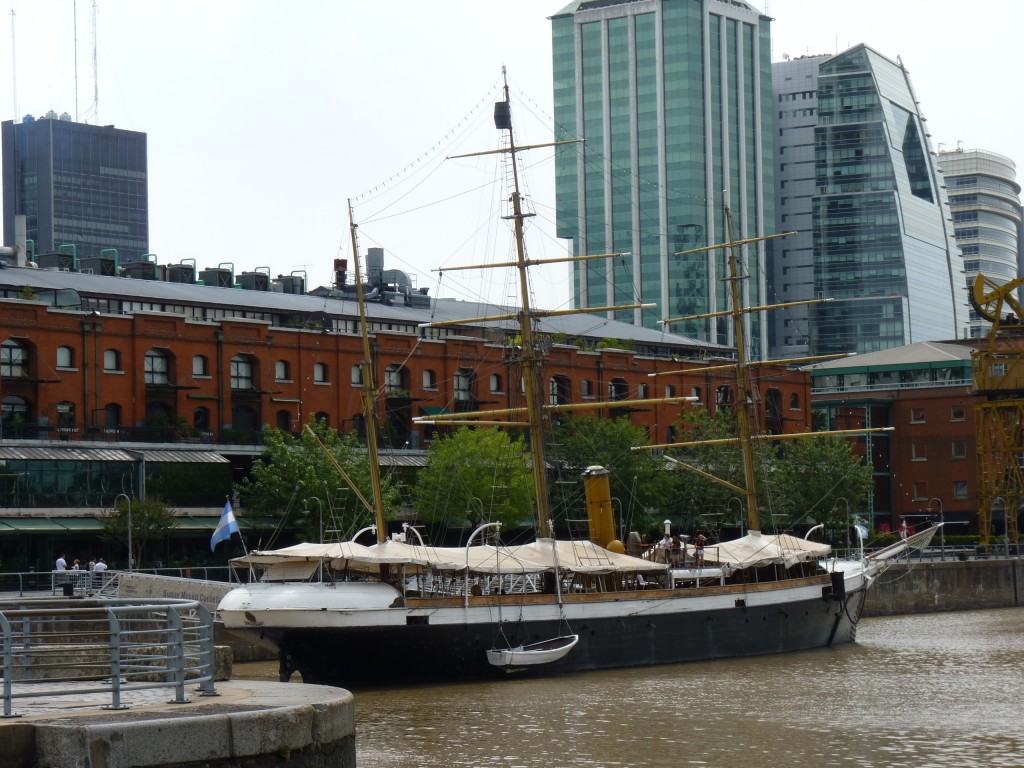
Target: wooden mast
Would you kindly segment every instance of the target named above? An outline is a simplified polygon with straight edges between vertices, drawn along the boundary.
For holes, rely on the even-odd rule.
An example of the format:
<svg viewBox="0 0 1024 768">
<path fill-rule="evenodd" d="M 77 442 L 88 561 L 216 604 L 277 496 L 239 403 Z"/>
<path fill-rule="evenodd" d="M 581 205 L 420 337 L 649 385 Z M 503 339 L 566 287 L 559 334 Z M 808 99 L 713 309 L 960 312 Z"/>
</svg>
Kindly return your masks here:
<svg viewBox="0 0 1024 768">
<path fill-rule="evenodd" d="M 523 222 L 527 215 L 522 209 L 518 175 L 517 151 L 512 127 L 509 90 L 506 73 L 503 66 L 504 101 L 495 104 L 495 128 L 507 131 L 509 145 L 508 152 L 512 167 L 513 189 L 511 197 L 516 248 L 516 266 L 519 276 L 521 296 L 520 329 L 522 342 L 521 365 L 525 392 L 527 417 L 536 501 L 536 528 L 541 535 L 550 525 L 550 518 L 544 446 L 543 408 L 540 399 L 533 321 L 529 298 L 528 265 L 525 252 Z M 553 537 L 555 532 L 548 530 L 549 535 Z"/>
<path fill-rule="evenodd" d="M 741 278 L 738 273 L 736 253 L 736 245 L 733 240 L 731 213 L 727 203 L 724 207 L 724 213 L 727 229 L 729 278 L 731 297 L 731 314 L 733 321 L 737 353 L 736 376 L 736 407 L 737 437 L 741 452 L 744 475 L 744 490 L 747 506 L 747 528 L 752 533 L 759 533 L 761 529 L 754 474 L 749 405 L 749 376 L 742 308 L 739 285 Z"/>
<path fill-rule="evenodd" d="M 349 200 L 350 234 L 352 246 L 355 275 L 355 281 L 360 322 L 363 358 L 360 366 L 361 376 L 361 390 L 360 394 L 365 427 L 372 493 L 372 506 L 375 520 L 377 541 L 382 544 L 387 538 L 384 517 L 379 464 L 377 439 L 376 390 L 374 380 L 371 350 L 361 274 L 356 230 L 357 226 L 354 221 L 351 200 Z"/>
</svg>

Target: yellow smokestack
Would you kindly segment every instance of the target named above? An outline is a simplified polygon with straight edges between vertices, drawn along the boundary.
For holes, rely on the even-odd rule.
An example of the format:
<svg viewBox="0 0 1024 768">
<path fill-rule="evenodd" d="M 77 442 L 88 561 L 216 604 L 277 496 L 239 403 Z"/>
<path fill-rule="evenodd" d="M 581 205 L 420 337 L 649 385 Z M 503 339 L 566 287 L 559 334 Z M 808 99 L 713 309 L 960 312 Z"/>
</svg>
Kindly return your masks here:
<svg viewBox="0 0 1024 768">
<path fill-rule="evenodd" d="M 589 526 L 590 540 L 599 546 L 614 549 L 613 541 L 618 543 L 618 551 L 624 551 L 621 542 L 616 541 L 614 525 L 614 513 L 610 493 L 609 471 L 600 466 L 590 466 L 583 474 Z"/>
</svg>

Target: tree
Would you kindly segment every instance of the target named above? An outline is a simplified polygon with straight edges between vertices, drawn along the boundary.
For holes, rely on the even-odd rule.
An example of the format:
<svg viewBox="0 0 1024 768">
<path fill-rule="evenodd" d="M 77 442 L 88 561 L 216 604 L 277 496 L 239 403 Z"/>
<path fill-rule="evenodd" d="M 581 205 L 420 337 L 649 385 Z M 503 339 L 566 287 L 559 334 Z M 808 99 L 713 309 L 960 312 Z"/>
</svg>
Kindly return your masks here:
<svg viewBox="0 0 1024 768">
<path fill-rule="evenodd" d="M 579 480 L 581 474 L 588 466 L 599 465 L 609 470 L 611 496 L 619 502 L 620 524 L 628 529 L 646 531 L 654 525 L 656 520 L 648 511 L 654 511 L 659 517 L 663 514 L 666 495 L 671 491 L 672 479 L 664 469 L 663 461 L 648 451 L 633 451 L 632 447 L 649 443 L 646 431 L 631 424 L 628 418 L 606 419 L 585 416 L 563 418 L 553 429 L 548 455 L 564 475 L 563 480 Z M 581 484 L 575 493 L 566 498 L 555 499 L 556 504 L 561 506 L 563 517 L 580 517 L 584 502 Z"/>
<path fill-rule="evenodd" d="M 785 442 L 775 473 L 775 485 L 778 498 L 783 500 L 783 510 L 790 514 L 794 522 L 824 522 L 834 541 L 845 543 L 847 528 L 853 516 L 866 510 L 868 492 L 873 488 L 872 468 L 854 453 L 854 443 L 842 437 L 833 435 L 820 435 Z"/>
<path fill-rule="evenodd" d="M 177 524 L 174 510 L 157 497 L 149 496 L 143 499 L 133 499 L 129 502 L 122 498 L 116 501 L 114 508 L 101 517 L 104 538 L 117 546 L 127 546 L 128 538 L 129 516 L 131 524 L 132 561 L 137 568 L 143 561 L 143 556 L 147 546 L 164 540 Z"/>
<path fill-rule="evenodd" d="M 533 487 L 528 456 L 523 438 L 513 439 L 497 428 L 471 428 L 463 426 L 450 435 L 433 439 L 430 447 L 425 468 L 420 472 L 412 495 L 421 519 L 427 522 L 448 522 L 456 518 L 468 518 L 471 529 L 486 521 L 515 527 L 534 518 Z"/>
<path fill-rule="evenodd" d="M 325 529 L 343 532 L 340 537 L 347 540 L 360 526 L 373 522 L 372 515 L 351 491 L 332 461 L 330 456 L 345 470 L 365 499 L 373 503 L 368 455 L 353 434 L 341 436 L 322 420 L 311 420 L 308 426 L 314 431 L 312 436 L 305 428 L 297 437 L 285 431 L 271 430 L 264 436 L 264 451 L 259 461 L 254 462 L 250 475 L 236 486 L 240 505 L 250 511 L 288 519 L 285 529 L 308 540 L 318 540 L 321 520 Z M 381 495 L 386 515 L 398 504 L 398 492 L 394 482 L 387 476 L 381 478 Z"/>
<path fill-rule="evenodd" d="M 872 488 L 871 469 L 856 456 L 850 441 L 836 436 L 822 435 L 784 441 L 755 440 L 752 447 L 755 480 L 763 530 L 824 522 L 833 531 L 845 530 L 847 509 L 841 500 L 849 502 L 851 514 L 863 510 L 866 505 L 866 493 Z M 677 504 L 697 510 L 693 521 L 699 525 L 701 511 L 723 516 L 724 522 L 738 524 L 740 515 L 746 516 L 746 504 L 742 494 L 699 474 L 684 470 L 677 474 Z M 742 488 L 744 479 L 740 449 L 736 442 L 688 447 L 670 452 L 673 457 Z M 735 437 L 735 421 L 733 413 L 721 410 L 712 417 L 702 411 L 692 411 L 680 417 L 681 441 L 711 441 Z"/>
<path fill-rule="evenodd" d="M 736 434 L 734 413 L 723 409 L 712 415 L 703 410 L 696 409 L 683 412 L 677 422 L 678 442 L 706 443 L 679 449 L 670 449 L 667 454 L 687 466 L 675 465 L 669 505 L 678 512 L 684 530 L 694 532 L 702 530 L 712 531 L 722 525 L 742 527 L 746 512 L 746 504 L 742 493 L 688 468 L 692 467 L 743 489 L 745 481 L 740 446 L 736 442 L 716 444 L 712 441 L 735 439 Z M 760 497 L 768 493 L 763 481 L 770 473 L 765 469 L 772 459 L 764 448 L 756 444 L 755 475 Z"/>
</svg>

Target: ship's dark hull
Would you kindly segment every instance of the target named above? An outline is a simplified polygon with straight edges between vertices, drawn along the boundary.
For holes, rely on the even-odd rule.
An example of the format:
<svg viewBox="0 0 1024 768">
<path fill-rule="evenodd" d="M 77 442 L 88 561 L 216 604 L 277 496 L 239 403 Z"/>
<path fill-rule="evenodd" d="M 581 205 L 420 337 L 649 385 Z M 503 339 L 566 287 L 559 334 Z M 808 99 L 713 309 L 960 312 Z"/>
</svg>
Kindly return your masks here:
<svg viewBox="0 0 1024 768">
<path fill-rule="evenodd" d="M 530 674 L 607 669 L 789 652 L 824 647 L 853 639 L 866 594 L 863 588 L 836 597 L 824 596 L 797 602 L 750 607 L 739 601 L 727 608 L 646 615 L 638 614 L 573 620 L 571 631 L 579 635 L 579 643 L 562 661 L 529 670 Z M 428 681 L 458 681 L 503 676 L 508 673 L 487 663 L 486 651 L 499 643 L 511 645 L 534 642 L 566 633 L 566 624 L 552 619 L 523 625 L 505 621 L 502 636 L 496 623 L 430 625 L 420 624 L 378 627 L 264 629 L 264 637 L 276 643 L 282 654 L 282 672 L 298 671 L 306 683 L 352 686 Z"/>
</svg>

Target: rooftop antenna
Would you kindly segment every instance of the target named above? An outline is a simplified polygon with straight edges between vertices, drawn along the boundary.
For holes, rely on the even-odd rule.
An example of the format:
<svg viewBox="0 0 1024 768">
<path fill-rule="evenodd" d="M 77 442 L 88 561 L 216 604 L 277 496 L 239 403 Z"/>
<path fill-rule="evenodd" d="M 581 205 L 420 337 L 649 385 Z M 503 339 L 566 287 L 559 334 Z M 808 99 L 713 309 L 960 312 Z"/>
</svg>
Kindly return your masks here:
<svg viewBox="0 0 1024 768">
<path fill-rule="evenodd" d="M 73 4 L 74 50 L 74 79 L 75 101 L 75 121 L 79 123 L 79 92 L 78 67 L 77 12 L 77 0 L 74 0 Z"/>
<path fill-rule="evenodd" d="M 16 38 L 15 31 L 15 17 L 16 17 L 13 0 L 12 0 L 11 17 L 11 34 L 12 44 L 11 48 L 12 62 L 12 86 L 13 114 L 14 118 L 18 115 L 17 98 L 16 58 L 16 51 L 15 42 Z"/>
<path fill-rule="evenodd" d="M 92 7 L 93 68 L 94 84 L 94 100 L 93 105 L 95 122 L 98 126 L 100 123 L 98 107 L 98 57 L 97 32 L 98 0 L 93 0 Z"/>
</svg>

